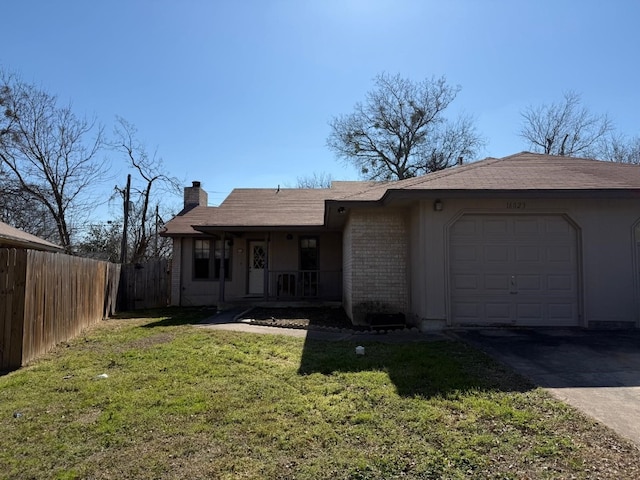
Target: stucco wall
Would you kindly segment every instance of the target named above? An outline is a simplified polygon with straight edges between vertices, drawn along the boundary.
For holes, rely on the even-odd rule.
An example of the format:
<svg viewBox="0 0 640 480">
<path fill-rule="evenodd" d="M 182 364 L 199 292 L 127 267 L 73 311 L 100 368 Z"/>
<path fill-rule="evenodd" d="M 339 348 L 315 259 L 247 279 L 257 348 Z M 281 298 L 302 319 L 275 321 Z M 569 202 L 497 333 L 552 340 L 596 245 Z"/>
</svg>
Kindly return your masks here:
<svg viewBox="0 0 640 480">
<path fill-rule="evenodd" d="M 408 228 L 407 213 L 405 209 L 372 209 L 370 210 L 355 210 L 350 213 L 344 236 L 343 260 L 345 310 L 355 324 L 363 324 L 368 313 L 407 313 L 409 304 L 408 276 Z"/>
<path fill-rule="evenodd" d="M 181 277 L 182 267 L 182 238 L 173 238 L 172 241 L 173 248 L 172 255 L 171 278 L 170 291 L 170 306 L 180 306 Z"/>
<path fill-rule="evenodd" d="M 633 226 L 640 215 L 640 205 L 638 201 L 628 202 L 602 201 L 590 201 L 588 209 L 575 205 L 572 210 L 573 217 L 582 230 L 585 322 L 587 326 L 599 326 L 604 323 L 629 322 L 637 322 L 638 318 L 636 282 L 639 270 L 634 255 L 635 245 Z"/>
<path fill-rule="evenodd" d="M 640 216 L 640 201 L 633 199 L 515 199 L 491 200 L 461 199 L 443 199 L 444 209 L 440 211 L 433 211 L 433 200 L 423 201 L 412 212 L 410 229 L 411 233 L 410 263 L 423 269 L 424 277 L 416 273 L 411 275 L 411 314 L 422 323 L 422 329 L 441 328 L 449 323 L 448 274 L 448 226 L 463 214 L 485 213 L 490 214 L 564 214 L 576 225 L 578 233 L 579 274 L 581 283 L 580 306 L 580 323 L 584 327 L 627 326 L 638 323 L 638 266 L 635 252 L 636 246 L 633 229 Z"/>
<path fill-rule="evenodd" d="M 407 323 L 414 325 L 420 325 L 421 321 L 421 317 L 416 317 L 413 312 L 424 312 L 427 307 L 430 295 L 423 287 L 425 285 L 427 272 L 431 267 L 429 264 L 432 246 L 425 243 L 425 222 L 420 221 L 424 214 L 425 202 L 417 202 L 411 209 L 409 219 L 409 250 L 411 253 L 409 264 L 410 305 L 407 317 Z"/>
</svg>

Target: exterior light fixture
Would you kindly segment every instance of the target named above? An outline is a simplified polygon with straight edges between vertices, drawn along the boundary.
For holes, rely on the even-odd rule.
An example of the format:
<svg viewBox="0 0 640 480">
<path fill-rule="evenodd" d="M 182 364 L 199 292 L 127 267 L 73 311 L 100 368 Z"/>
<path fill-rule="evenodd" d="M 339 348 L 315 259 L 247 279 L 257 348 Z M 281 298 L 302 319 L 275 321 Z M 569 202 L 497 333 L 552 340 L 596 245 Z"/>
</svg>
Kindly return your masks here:
<svg viewBox="0 0 640 480">
<path fill-rule="evenodd" d="M 442 211 L 443 209 L 443 204 L 441 200 L 440 199 L 436 199 L 433 205 L 434 212 L 435 211 Z"/>
</svg>

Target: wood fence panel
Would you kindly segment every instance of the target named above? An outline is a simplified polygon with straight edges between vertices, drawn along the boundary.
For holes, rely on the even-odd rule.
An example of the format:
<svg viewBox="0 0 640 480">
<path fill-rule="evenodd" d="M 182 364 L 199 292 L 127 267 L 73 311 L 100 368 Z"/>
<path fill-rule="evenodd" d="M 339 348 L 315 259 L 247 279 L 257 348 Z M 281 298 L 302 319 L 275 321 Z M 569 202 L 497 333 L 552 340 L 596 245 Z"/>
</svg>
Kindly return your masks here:
<svg viewBox="0 0 640 480">
<path fill-rule="evenodd" d="M 132 310 L 164 307 L 168 305 L 169 301 L 170 275 L 168 267 L 168 262 L 165 258 L 160 260 L 139 264 L 132 265 L 130 264 L 121 266 L 121 270 L 119 300 L 119 310 Z"/>
<path fill-rule="evenodd" d="M 106 293 L 118 287 L 107 283 L 117 277 L 109 274 L 109 263 L 90 259 L 30 250 L 27 254 L 26 292 L 24 311 L 24 339 L 21 366 L 47 351 L 53 346 L 76 336 L 89 326 L 105 318 Z"/>
<path fill-rule="evenodd" d="M 8 368 L 9 357 L 10 353 L 11 324 L 12 315 L 14 287 L 13 288 L 14 279 L 14 260 L 10 255 L 13 250 L 0 250 L 0 370 L 4 370 Z"/>
<path fill-rule="evenodd" d="M 25 303 L 26 299 L 26 276 L 28 265 L 28 261 L 26 251 L 16 249 L 15 252 L 14 288 L 13 309 L 12 314 L 18 321 L 12 322 L 11 331 L 11 343 L 9 361 L 11 365 L 21 365 L 23 352 Z"/>
<path fill-rule="evenodd" d="M 22 355 L 24 310 L 26 266 L 26 251 L 18 249 L 0 249 L 0 370 L 8 370 L 21 363 Z"/>
<path fill-rule="evenodd" d="M 8 359 L 10 346 L 11 316 L 13 291 L 13 268 L 10 269 L 9 262 L 9 254 L 10 250 L 1 250 L 0 253 L 0 371 L 5 370 L 8 363 Z"/>
<path fill-rule="evenodd" d="M 168 306 L 170 283 L 170 276 L 167 259 L 139 265 L 121 265 L 55 253 L 18 249 L 0 249 L 0 371 L 18 368 L 46 352 L 55 345 L 72 338 L 91 325 L 115 313 L 117 307 L 128 310 Z"/>
<path fill-rule="evenodd" d="M 105 294 L 104 311 L 103 316 L 106 318 L 111 316 L 116 313 L 117 303 L 118 289 L 121 273 L 121 265 L 117 264 L 107 263 Z"/>
</svg>

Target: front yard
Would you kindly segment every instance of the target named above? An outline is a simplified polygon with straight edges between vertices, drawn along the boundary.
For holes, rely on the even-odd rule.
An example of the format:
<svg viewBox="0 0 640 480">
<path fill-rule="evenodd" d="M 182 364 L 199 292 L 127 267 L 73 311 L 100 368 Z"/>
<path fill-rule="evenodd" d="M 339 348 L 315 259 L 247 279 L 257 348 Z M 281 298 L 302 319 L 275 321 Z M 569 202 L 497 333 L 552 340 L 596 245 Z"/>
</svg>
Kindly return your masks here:
<svg viewBox="0 0 640 480">
<path fill-rule="evenodd" d="M 405 344 L 364 343 L 366 355 L 356 357 L 353 343 L 328 343 L 274 335 L 255 335 L 196 328 L 189 324 L 206 313 L 195 310 L 170 311 L 148 318 L 109 320 L 27 368 L 0 377 L 0 477 L 15 479 L 40 478 L 144 479 L 161 478 L 331 479 L 546 478 L 639 478 L 640 456 L 636 447 L 517 377 L 465 345 L 448 341 Z"/>
</svg>

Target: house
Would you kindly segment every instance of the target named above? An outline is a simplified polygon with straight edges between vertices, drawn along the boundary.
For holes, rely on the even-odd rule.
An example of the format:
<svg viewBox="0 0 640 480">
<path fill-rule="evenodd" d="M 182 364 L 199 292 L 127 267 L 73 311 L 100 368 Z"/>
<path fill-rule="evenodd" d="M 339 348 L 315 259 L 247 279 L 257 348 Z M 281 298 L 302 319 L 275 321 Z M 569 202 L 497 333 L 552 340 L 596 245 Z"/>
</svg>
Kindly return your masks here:
<svg viewBox="0 0 640 480">
<path fill-rule="evenodd" d="M 36 236 L 13 227 L 3 222 L 0 222 L 0 248 L 20 248 L 56 252 L 62 252 L 64 251 L 63 247 L 57 245 L 42 239 Z"/>
<path fill-rule="evenodd" d="M 213 305 L 222 301 L 323 299 L 340 301 L 354 324 L 366 323 L 371 313 L 399 313 L 423 330 L 472 325 L 547 326 L 572 326 L 592 328 L 638 327 L 640 318 L 640 166 L 522 152 L 502 159 L 492 158 L 411 179 L 383 183 L 361 182 L 335 182 L 327 189 L 235 189 L 219 207 L 208 207 L 206 194 L 198 182 L 185 189 L 185 209 L 168 223 L 164 234 L 173 238 L 172 303 L 179 305 Z"/>
</svg>

